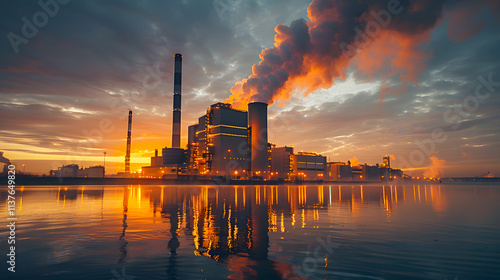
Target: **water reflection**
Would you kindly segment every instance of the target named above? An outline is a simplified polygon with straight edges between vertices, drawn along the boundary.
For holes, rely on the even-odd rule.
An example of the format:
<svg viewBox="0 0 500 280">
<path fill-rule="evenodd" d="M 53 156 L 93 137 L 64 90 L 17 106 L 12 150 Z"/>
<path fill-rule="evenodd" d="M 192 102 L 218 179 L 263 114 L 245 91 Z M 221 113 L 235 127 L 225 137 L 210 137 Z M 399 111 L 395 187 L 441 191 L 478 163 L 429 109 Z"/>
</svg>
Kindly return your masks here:
<svg viewBox="0 0 500 280">
<path fill-rule="evenodd" d="M 387 230 L 380 227 L 379 214 L 383 222 L 393 222 L 399 208 L 409 209 L 413 218 L 423 212 L 426 216 L 430 212 L 436 217 L 448 214 L 450 210 L 450 197 L 457 192 L 466 192 L 467 197 L 478 197 L 476 188 L 450 190 L 439 185 L 379 186 L 365 185 L 343 186 L 333 185 L 328 186 L 165 186 L 77 187 L 51 187 L 22 189 L 17 195 L 20 213 L 44 209 L 46 217 L 61 217 L 62 213 L 69 213 L 84 221 L 82 227 L 99 227 L 102 232 L 109 233 L 111 242 L 117 242 L 111 254 L 115 263 L 121 264 L 134 261 L 134 246 L 143 246 L 140 251 L 155 257 L 165 256 L 163 271 L 169 279 L 183 279 L 186 267 L 185 251 L 192 257 L 200 257 L 214 263 L 223 263 L 229 272 L 229 277 L 235 279 L 276 279 L 300 277 L 294 273 L 295 257 L 280 253 L 284 246 L 299 242 L 315 231 L 324 230 L 323 234 L 329 231 L 334 224 L 345 223 L 350 219 L 356 219 L 360 226 L 373 223 L 372 230 L 377 233 Z M 490 192 L 499 198 L 498 191 L 485 187 L 480 190 L 485 198 Z M 91 219 L 91 209 L 99 209 L 99 222 Z M 0 191 L 0 207 L 6 207 L 6 194 Z M 325 258 L 323 266 L 333 269 L 329 259 Z M 53 262 L 67 261 L 68 256 L 62 256 Z M 288 238 L 295 240 L 290 243 L 279 243 Z M 145 243 L 160 238 L 160 243 Z M 336 234 L 360 234 L 346 231 Z M 107 241 L 108 236 L 103 234 L 100 238 Z M 349 214 L 347 219 L 345 214 L 339 215 L 339 211 Z M 23 198 L 30 201 L 22 205 Z M 273 235 L 279 241 L 272 241 Z M 75 238 L 69 234 L 66 238 Z"/>
<path fill-rule="evenodd" d="M 127 253 L 127 249 L 126 247 L 128 243 L 126 239 L 125 238 L 126 230 L 128 226 L 127 223 L 128 201 L 129 197 L 129 188 L 125 188 L 124 192 L 123 205 L 123 214 L 122 227 L 123 229 L 121 234 L 119 238 L 119 246 L 120 256 L 118 262 L 119 263 L 123 263 L 125 260 Z M 82 195 L 82 199 L 83 201 L 83 197 Z"/>
<path fill-rule="evenodd" d="M 184 229 L 186 236 L 191 236 L 194 244 L 194 255 L 207 257 L 219 261 L 227 262 L 229 270 L 244 278 L 261 276 L 267 279 L 281 279 L 280 275 L 293 270 L 290 264 L 269 260 L 268 255 L 270 245 L 269 232 L 284 232 L 296 226 L 296 216 L 300 217 L 298 226 L 304 228 L 320 219 L 320 214 L 330 207 L 344 208 L 356 215 L 363 204 L 380 204 L 389 218 L 395 205 L 399 203 L 430 203 L 436 211 L 446 211 L 445 204 L 440 194 L 440 186 L 413 186 L 409 187 L 393 186 L 366 187 L 360 186 L 274 186 L 266 187 L 254 186 L 208 187 L 131 187 L 138 192 L 137 205 L 141 200 L 141 192 L 145 194 L 155 212 L 161 208 L 161 216 L 165 223 L 170 223 L 168 249 L 171 255 L 168 262 L 167 275 L 173 279 L 177 273 L 176 251 L 182 245 L 179 240 L 180 231 Z M 431 196 L 407 197 L 407 190 L 413 188 Z M 289 278 L 294 274 L 288 273 Z M 284 222 L 291 219 L 291 223 Z"/>
</svg>

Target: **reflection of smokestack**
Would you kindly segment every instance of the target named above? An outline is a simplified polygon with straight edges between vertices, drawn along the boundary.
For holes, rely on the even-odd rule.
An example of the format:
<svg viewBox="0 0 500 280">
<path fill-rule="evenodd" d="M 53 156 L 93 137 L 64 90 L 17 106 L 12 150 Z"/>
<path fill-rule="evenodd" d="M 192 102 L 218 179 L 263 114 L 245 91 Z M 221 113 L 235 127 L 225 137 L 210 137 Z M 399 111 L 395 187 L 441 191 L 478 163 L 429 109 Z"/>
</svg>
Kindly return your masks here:
<svg viewBox="0 0 500 280">
<path fill-rule="evenodd" d="M 178 53 L 175 56 L 175 65 L 174 84 L 173 107 L 173 116 L 172 139 L 172 148 L 180 148 L 180 140 L 181 118 L 181 98 L 182 94 L 181 93 L 182 71 L 182 55 Z"/>
<path fill-rule="evenodd" d="M 129 110 L 128 124 L 127 141 L 127 146 L 125 162 L 125 173 L 130 173 L 130 158 L 131 140 L 131 134 L 132 116 L 132 112 L 133 111 Z"/>
<path fill-rule="evenodd" d="M 251 233 L 252 245 L 250 249 L 249 255 L 253 258 L 259 260 L 266 260 L 268 256 L 269 241 L 269 237 L 268 233 L 269 229 L 269 216 L 267 206 L 267 200 L 266 203 L 260 204 L 252 204 L 251 211 L 252 228 Z M 254 188 L 256 192 L 259 192 L 259 198 L 261 192 L 260 188 Z M 266 192 L 265 188 L 263 191 Z M 264 197 L 264 195 L 261 196 Z"/>
<path fill-rule="evenodd" d="M 248 124 L 250 127 L 251 139 L 250 139 L 251 173 L 265 177 L 268 169 L 268 144 L 267 121 L 267 109 L 268 105 L 266 103 L 258 102 L 253 102 L 248 104 Z"/>
</svg>

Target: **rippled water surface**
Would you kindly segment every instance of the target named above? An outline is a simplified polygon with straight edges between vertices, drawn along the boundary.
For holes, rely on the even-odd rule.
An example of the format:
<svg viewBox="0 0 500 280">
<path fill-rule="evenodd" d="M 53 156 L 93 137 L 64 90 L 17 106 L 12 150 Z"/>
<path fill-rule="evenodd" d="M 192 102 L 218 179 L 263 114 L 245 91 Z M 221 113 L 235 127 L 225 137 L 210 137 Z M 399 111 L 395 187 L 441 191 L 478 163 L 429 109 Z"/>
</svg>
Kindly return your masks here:
<svg viewBox="0 0 500 280">
<path fill-rule="evenodd" d="M 318 186 L 118 186 L 18 187 L 16 195 L 18 221 L 16 225 L 16 273 L 7 272 L 8 227 L 0 227 L 1 279 L 283 279 L 500 279 L 500 186 L 484 185 L 409 185 L 402 186 L 360 185 L 349 186 L 325 185 Z M 7 195 L 5 187 L 0 193 L 0 220 L 7 224 Z"/>
</svg>

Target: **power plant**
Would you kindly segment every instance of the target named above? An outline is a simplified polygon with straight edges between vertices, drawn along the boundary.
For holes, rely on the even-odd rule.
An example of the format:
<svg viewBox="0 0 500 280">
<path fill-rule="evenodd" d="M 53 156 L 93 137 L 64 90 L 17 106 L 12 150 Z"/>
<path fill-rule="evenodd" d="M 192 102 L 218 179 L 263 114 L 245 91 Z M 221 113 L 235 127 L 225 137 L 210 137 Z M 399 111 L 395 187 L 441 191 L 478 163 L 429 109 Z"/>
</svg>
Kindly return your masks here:
<svg viewBox="0 0 500 280">
<path fill-rule="evenodd" d="M 199 117 L 197 123 L 188 126 L 188 142 L 185 149 L 181 147 L 182 69 L 182 55 L 178 52 L 174 56 L 174 76 L 172 118 L 172 132 L 171 147 L 163 147 L 159 156 L 159 149 L 155 149 L 150 166 L 143 166 L 141 172 L 130 172 L 130 165 L 132 118 L 132 110 L 129 108 L 125 165 L 125 173 L 118 173 L 116 176 L 175 179 L 225 180 L 230 183 L 232 180 L 283 181 L 355 181 L 362 182 L 391 181 L 403 178 L 403 171 L 391 168 L 391 156 L 384 156 L 382 165 L 371 165 L 346 162 L 327 162 L 326 157 L 316 153 L 306 152 L 295 152 L 293 147 L 278 147 L 268 139 L 268 104 L 261 102 L 251 102 L 247 104 L 247 111 L 233 108 L 231 104 L 218 102 L 209 106 L 204 114 Z M 74 163 L 51 171 L 51 176 L 66 177 L 82 177 L 91 178 L 104 175 L 104 167 L 98 166 L 80 169 Z M 5 163 L 4 173 L 9 162 L 0 151 L 0 162 Z"/>
<path fill-rule="evenodd" d="M 293 147 L 278 147 L 268 141 L 268 104 L 260 102 L 249 102 L 247 111 L 240 110 L 233 108 L 231 104 L 221 102 L 210 105 L 204 114 L 198 118 L 198 122 L 188 126 L 188 141 L 186 149 L 181 148 L 180 138 L 181 134 L 182 61 L 182 55 L 178 53 L 174 57 L 174 80 L 173 103 L 172 132 L 172 146 L 163 148 L 161 157 L 155 149 L 155 155 L 151 159 L 151 165 L 143 167 L 141 176 L 149 178 L 192 178 L 245 180 L 328 181 L 355 180 L 359 181 L 401 177 L 401 174 L 392 170 L 388 158 L 384 157 L 384 165 L 379 166 L 362 165 L 358 166 L 337 162 L 327 163 L 326 157 L 315 153 L 300 152 L 295 153 Z M 127 146 L 127 157 L 129 161 L 131 111 L 129 121 L 129 130 Z"/>
</svg>

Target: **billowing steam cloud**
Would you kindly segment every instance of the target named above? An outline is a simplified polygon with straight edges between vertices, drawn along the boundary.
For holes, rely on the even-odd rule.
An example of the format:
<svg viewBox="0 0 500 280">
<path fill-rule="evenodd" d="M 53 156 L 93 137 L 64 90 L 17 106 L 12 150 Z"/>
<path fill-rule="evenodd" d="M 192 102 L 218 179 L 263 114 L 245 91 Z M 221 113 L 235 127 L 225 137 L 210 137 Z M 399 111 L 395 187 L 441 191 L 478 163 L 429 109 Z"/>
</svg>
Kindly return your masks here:
<svg viewBox="0 0 500 280">
<path fill-rule="evenodd" d="M 0 152 L 0 163 L 3 163 L 8 165 L 11 164 L 10 160 L 6 158 L 3 156 L 4 152 Z"/>
<path fill-rule="evenodd" d="M 431 159 L 431 163 L 427 170 L 425 171 L 423 175 L 426 177 L 435 178 L 440 176 L 444 174 L 444 170 L 446 161 L 438 159 L 436 156 L 431 156 L 430 159 Z"/>
<path fill-rule="evenodd" d="M 359 162 L 356 156 L 355 156 L 349 160 L 351 164 L 352 167 L 359 166 Z"/>
<path fill-rule="evenodd" d="M 296 20 L 289 26 L 280 24 L 275 27 L 276 33 L 274 47 L 262 50 L 260 56 L 261 62 L 252 66 L 252 74 L 246 79 L 236 82 L 231 90 L 232 94 L 226 101 L 241 109 L 250 101 L 259 101 L 271 104 L 276 101 L 289 99 L 292 93 L 297 90 L 306 95 L 317 89 L 331 87 L 335 78 L 345 78 L 345 71 L 352 62 L 356 63 L 358 70 L 369 79 L 379 76 L 384 77 L 398 76 L 403 82 L 400 88 L 393 90 L 383 86 L 380 94 L 405 92 L 408 82 L 417 84 L 419 75 L 425 70 L 425 62 L 431 56 L 418 48 L 423 43 L 430 40 L 430 33 L 442 19 L 446 12 L 466 0 L 360 0 L 356 1 L 344 0 L 314 0 L 308 8 L 308 21 L 302 19 Z M 499 10 L 490 4 L 491 0 L 474 1 L 475 5 L 488 4 L 493 12 Z M 453 36 L 463 38 L 473 33 L 466 29 L 467 34 L 453 34 Z"/>
</svg>

